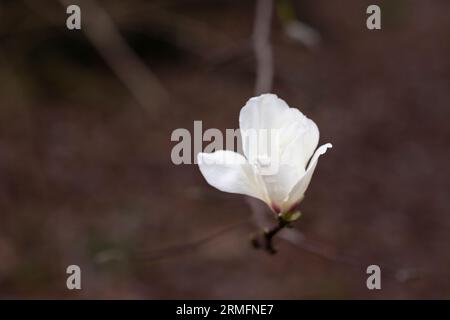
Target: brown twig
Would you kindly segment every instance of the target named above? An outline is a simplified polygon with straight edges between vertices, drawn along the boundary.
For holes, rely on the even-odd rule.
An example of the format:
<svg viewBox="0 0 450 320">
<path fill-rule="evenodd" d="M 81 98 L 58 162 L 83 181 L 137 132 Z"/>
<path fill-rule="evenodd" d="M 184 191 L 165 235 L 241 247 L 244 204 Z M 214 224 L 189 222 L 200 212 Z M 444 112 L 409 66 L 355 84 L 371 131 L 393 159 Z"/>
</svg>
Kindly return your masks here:
<svg viewBox="0 0 450 320">
<path fill-rule="evenodd" d="M 107 12 L 94 0 L 77 0 L 82 10 L 82 30 L 113 71 L 131 93 L 140 105 L 147 109 L 155 110 L 159 106 L 168 101 L 169 96 L 165 89 L 161 84 L 157 78 L 129 47 L 115 26 L 113 21 Z M 67 6 L 74 3 L 68 0 L 59 0 L 63 6 Z"/>
<path fill-rule="evenodd" d="M 215 240 L 219 237 L 244 225 L 248 223 L 250 219 L 244 219 L 221 228 L 201 238 L 191 241 L 183 242 L 182 244 L 170 246 L 163 248 L 152 250 L 151 251 L 143 250 L 139 256 L 143 254 L 145 262 L 154 262 L 178 256 L 187 253 L 193 253 L 191 251 Z"/>
<path fill-rule="evenodd" d="M 273 0 L 257 0 L 256 9 L 253 32 L 253 47 L 256 59 L 256 71 L 255 94 L 258 94 L 270 92 L 272 88 L 273 76 L 273 71 L 272 50 L 270 40 L 271 23 L 272 19 L 273 5 Z"/>
<path fill-rule="evenodd" d="M 261 233 L 255 235 L 251 240 L 251 244 L 252 244 L 254 248 L 261 248 L 261 239 L 264 245 L 264 249 L 270 254 L 275 254 L 277 251 L 273 244 L 273 237 L 286 227 L 289 226 L 289 222 L 281 218 L 278 219 L 278 224 L 273 227 L 270 229 L 266 229 Z"/>
</svg>

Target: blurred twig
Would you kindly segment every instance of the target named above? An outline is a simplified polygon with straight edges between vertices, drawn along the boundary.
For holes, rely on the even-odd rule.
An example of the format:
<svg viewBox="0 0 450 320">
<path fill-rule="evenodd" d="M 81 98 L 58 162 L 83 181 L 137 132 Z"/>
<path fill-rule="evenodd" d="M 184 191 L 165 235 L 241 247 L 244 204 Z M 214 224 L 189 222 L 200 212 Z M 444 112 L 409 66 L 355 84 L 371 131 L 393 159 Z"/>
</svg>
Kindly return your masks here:
<svg viewBox="0 0 450 320">
<path fill-rule="evenodd" d="M 253 32 L 253 46 L 256 59 L 256 71 L 255 94 L 267 93 L 271 91 L 273 79 L 273 71 L 272 50 L 270 40 L 271 23 L 272 19 L 273 5 L 273 0 L 257 0 Z"/>
<path fill-rule="evenodd" d="M 93 45 L 102 56 L 117 76 L 128 89 L 141 106 L 150 110 L 155 110 L 159 106 L 167 102 L 169 97 L 165 89 L 157 78 L 129 47 L 114 24 L 108 13 L 94 0 L 80 0 L 77 1 L 82 9 L 82 30 Z M 59 0 L 63 6 L 67 6 L 74 3 L 70 0 Z"/>
<path fill-rule="evenodd" d="M 244 225 L 249 223 L 250 219 L 245 219 L 240 221 L 221 228 L 210 234 L 198 239 L 189 242 L 184 242 L 179 245 L 169 246 L 165 248 L 148 251 L 144 251 L 144 260 L 147 262 L 154 262 L 178 256 L 179 255 L 187 253 L 192 253 L 192 249 L 193 250 L 201 246 L 211 242 L 219 237 Z"/>
<path fill-rule="evenodd" d="M 374 263 L 365 262 L 361 260 L 361 257 L 354 257 L 335 252 L 329 248 L 324 247 L 323 245 L 306 239 L 304 235 L 297 230 L 291 229 L 286 229 L 278 236 L 295 246 L 305 251 L 332 262 L 346 265 L 357 268 L 361 270 L 366 270 L 367 267 Z M 399 268 L 377 263 L 383 270 L 383 274 L 389 278 L 402 283 L 413 279 L 423 274 L 423 270 L 419 270 L 411 268 Z"/>
<path fill-rule="evenodd" d="M 316 48 L 320 44 L 321 40 L 321 35 L 317 30 L 310 26 L 299 20 L 296 14 L 293 1 L 291 0 L 278 0 L 277 3 L 277 12 L 281 22 L 284 29 L 285 34 L 291 39 L 298 43 L 302 44 L 307 48 L 312 50 Z"/>
</svg>

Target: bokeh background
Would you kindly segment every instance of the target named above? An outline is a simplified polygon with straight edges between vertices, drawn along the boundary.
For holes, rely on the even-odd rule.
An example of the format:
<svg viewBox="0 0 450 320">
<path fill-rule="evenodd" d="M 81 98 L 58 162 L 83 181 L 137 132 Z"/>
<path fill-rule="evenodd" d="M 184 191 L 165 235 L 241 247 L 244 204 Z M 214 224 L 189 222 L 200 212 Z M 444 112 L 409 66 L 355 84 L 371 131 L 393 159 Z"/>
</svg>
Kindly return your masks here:
<svg viewBox="0 0 450 320">
<path fill-rule="evenodd" d="M 330 142 L 335 146 L 321 159 L 302 206 L 303 217 L 294 225 L 307 241 L 327 248 L 328 257 L 277 238 L 278 255 L 271 256 L 250 246 L 248 236 L 259 228 L 251 221 L 251 210 L 244 196 L 221 193 L 206 184 L 196 165 L 174 165 L 171 161 L 171 132 L 178 127 L 193 131 L 193 120 L 202 120 L 204 128 L 237 128 L 239 110 L 254 92 L 255 60 L 251 42 L 256 2 L 227 0 L 99 1 L 133 55 L 138 56 L 142 65 L 127 64 L 124 56 L 116 55 L 133 77 L 139 69 L 148 77 L 137 95 L 120 77 L 91 38 L 110 50 L 108 35 L 100 26 L 89 39 L 83 18 L 91 13 L 82 11 L 82 31 L 70 31 L 65 27 L 66 11 L 59 1 L 4 0 L 0 2 L 0 298 L 206 298 L 345 299 L 450 298 L 450 160 L 449 91 L 450 69 L 450 2 L 446 0 L 346 1 L 304 0 L 278 1 L 273 15 L 272 36 L 275 75 L 273 91 L 314 120 L 321 130 L 321 143 Z M 291 38 L 286 31 L 286 18 L 300 20 L 320 35 L 321 41 L 312 46 Z M 382 265 L 382 290 L 368 291 L 366 285 L 365 265 Z M 66 266 L 77 263 L 82 268 L 82 291 L 66 290 Z M 369 31 L 366 27 L 366 7 L 377 3 L 382 9 L 382 31 Z M 347 256 L 361 264 L 347 263 Z"/>
</svg>

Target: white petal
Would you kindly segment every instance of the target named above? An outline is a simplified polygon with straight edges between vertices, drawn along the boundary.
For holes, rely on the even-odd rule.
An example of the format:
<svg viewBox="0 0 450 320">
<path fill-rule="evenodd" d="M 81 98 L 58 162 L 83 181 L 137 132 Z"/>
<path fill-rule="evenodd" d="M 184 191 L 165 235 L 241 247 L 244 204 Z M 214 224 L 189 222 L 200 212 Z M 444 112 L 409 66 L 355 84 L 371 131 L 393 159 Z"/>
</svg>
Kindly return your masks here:
<svg viewBox="0 0 450 320">
<path fill-rule="evenodd" d="M 305 175 L 306 171 L 306 164 L 313 154 L 318 142 L 319 134 L 317 127 L 313 121 L 307 119 L 307 125 L 304 129 L 294 125 L 297 130 L 297 135 L 285 148 L 278 160 L 276 173 L 272 175 L 261 175 L 265 184 L 268 195 L 272 202 L 272 207 L 284 208 L 283 203 L 289 199 L 289 195 L 293 189 Z"/>
<path fill-rule="evenodd" d="M 243 151 L 250 163 L 254 164 L 259 160 L 258 158 L 267 156 L 270 158 L 277 157 L 277 160 L 285 164 L 297 166 L 301 163 L 302 168 L 300 173 L 303 174 L 307 163 L 317 146 L 319 139 L 319 131 L 315 123 L 302 114 L 297 108 L 289 108 L 285 101 L 272 94 L 264 94 L 257 97 L 251 98 L 241 110 L 239 119 L 242 138 Z"/>
<path fill-rule="evenodd" d="M 268 196 L 270 200 L 270 207 L 276 212 L 280 212 L 284 202 L 288 197 L 290 192 L 295 185 L 304 174 L 299 173 L 298 166 L 294 166 L 282 164 L 279 164 L 277 170 L 276 174 L 270 175 L 261 175 L 261 178 L 264 183 Z"/>
<path fill-rule="evenodd" d="M 320 146 L 316 151 L 311 159 L 305 174 L 300 180 L 294 187 L 289 194 L 289 198 L 287 200 L 283 205 L 283 209 L 286 210 L 295 205 L 303 198 L 304 194 L 308 187 L 320 156 L 326 153 L 327 149 L 332 147 L 331 143 L 327 143 L 327 144 Z"/>
<path fill-rule="evenodd" d="M 286 110 L 289 110 L 289 107 L 285 101 L 272 94 L 264 94 L 250 99 L 241 110 L 239 119 L 243 150 L 245 155 L 250 160 L 250 155 L 255 155 L 250 152 L 249 147 L 255 148 L 259 152 L 263 152 L 267 150 L 266 144 L 263 142 L 267 142 L 267 134 L 271 135 L 272 129 L 278 129 L 283 125 L 285 117 L 283 115 Z M 256 135 L 257 140 L 254 139 Z"/>
<path fill-rule="evenodd" d="M 198 164 L 201 172 L 208 183 L 212 186 L 224 192 L 243 194 L 257 198 L 267 203 L 268 199 L 263 186 L 259 179 L 260 179 L 254 172 L 252 167 L 244 157 L 238 153 L 226 150 L 222 150 L 211 153 L 198 153 Z"/>
<path fill-rule="evenodd" d="M 304 173 L 308 162 L 317 147 L 319 140 L 319 131 L 317 125 L 310 119 L 305 116 L 297 109 L 291 108 L 287 113 L 290 119 L 296 119 L 289 125 L 282 129 L 282 136 L 281 141 L 286 141 L 286 145 L 281 145 L 282 150 L 281 159 L 282 164 L 301 166 L 302 175 Z"/>
<path fill-rule="evenodd" d="M 241 109 L 239 118 L 240 128 L 241 130 L 254 129 L 263 129 L 278 128 L 280 124 L 282 112 L 290 108 L 285 101 L 279 98 L 274 94 L 264 94 L 259 96 L 251 98 L 247 101 L 246 105 Z"/>
</svg>

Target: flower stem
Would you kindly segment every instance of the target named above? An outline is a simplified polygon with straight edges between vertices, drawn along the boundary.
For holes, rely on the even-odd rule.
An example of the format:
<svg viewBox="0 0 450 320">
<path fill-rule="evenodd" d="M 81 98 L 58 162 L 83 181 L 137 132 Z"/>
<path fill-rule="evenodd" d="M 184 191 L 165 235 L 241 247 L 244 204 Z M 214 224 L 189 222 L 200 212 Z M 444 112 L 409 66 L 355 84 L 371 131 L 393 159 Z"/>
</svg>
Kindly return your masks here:
<svg viewBox="0 0 450 320">
<path fill-rule="evenodd" d="M 277 251 L 273 245 L 273 237 L 280 231 L 284 228 L 288 226 L 289 226 L 290 222 L 286 220 L 279 216 L 278 220 L 278 224 L 270 229 L 267 229 L 260 233 L 252 237 L 251 242 L 254 248 L 258 249 L 262 247 L 261 243 L 261 239 L 262 237 L 263 248 L 270 254 L 275 254 Z"/>
</svg>

